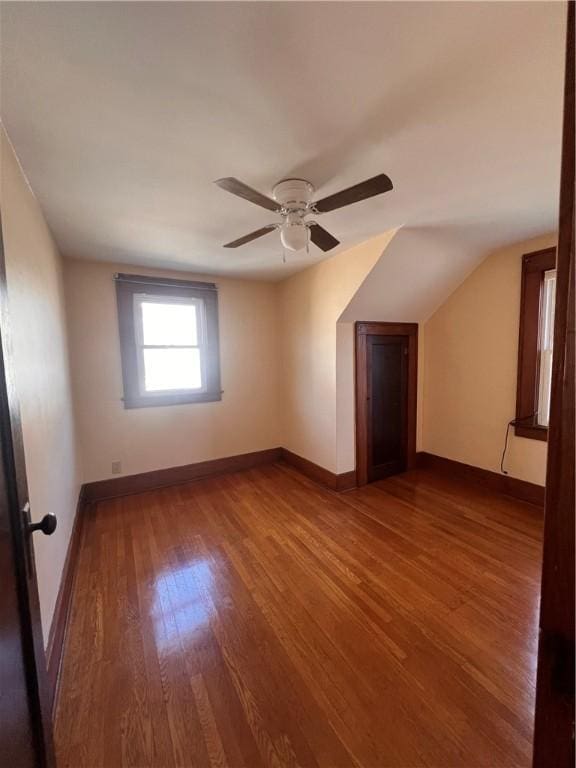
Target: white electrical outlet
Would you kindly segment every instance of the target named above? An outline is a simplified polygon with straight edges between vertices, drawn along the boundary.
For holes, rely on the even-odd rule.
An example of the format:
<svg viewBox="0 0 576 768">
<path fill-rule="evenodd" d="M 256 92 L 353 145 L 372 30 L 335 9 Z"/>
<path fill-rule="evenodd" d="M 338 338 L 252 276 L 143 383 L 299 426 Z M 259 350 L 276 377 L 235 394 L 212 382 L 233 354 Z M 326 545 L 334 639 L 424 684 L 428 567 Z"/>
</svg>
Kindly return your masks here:
<svg viewBox="0 0 576 768">
<path fill-rule="evenodd" d="M 112 474 L 121 474 L 122 470 L 122 468 L 121 461 L 117 460 L 118 461 L 113 461 L 111 464 L 111 470 Z"/>
</svg>

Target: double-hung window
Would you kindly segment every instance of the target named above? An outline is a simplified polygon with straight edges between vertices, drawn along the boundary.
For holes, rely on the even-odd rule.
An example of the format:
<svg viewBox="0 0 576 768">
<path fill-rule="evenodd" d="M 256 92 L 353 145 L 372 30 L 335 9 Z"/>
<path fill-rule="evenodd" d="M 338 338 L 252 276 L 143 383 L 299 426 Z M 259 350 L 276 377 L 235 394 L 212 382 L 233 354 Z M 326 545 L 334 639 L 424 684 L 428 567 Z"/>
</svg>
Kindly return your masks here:
<svg viewBox="0 0 576 768">
<path fill-rule="evenodd" d="M 221 396 L 219 364 L 217 290 L 214 284 L 122 274 L 117 274 L 116 281 L 124 391 L 124 403 L 127 408 L 220 400 Z"/>
<path fill-rule="evenodd" d="M 524 255 L 522 262 L 521 303 L 515 433 L 520 436 L 546 441 L 550 406 L 556 276 L 556 252 L 553 247 Z"/>
<path fill-rule="evenodd" d="M 541 426 L 547 428 L 549 423 L 552 370 L 552 362 L 554 327 L 554 315 L 556 284 L 556 269 L 545 271 L 542 292 L 542 298 L 540 314 L 540 346 L 538 403 L 537 412 L 537 423 Z"/>
</svg>

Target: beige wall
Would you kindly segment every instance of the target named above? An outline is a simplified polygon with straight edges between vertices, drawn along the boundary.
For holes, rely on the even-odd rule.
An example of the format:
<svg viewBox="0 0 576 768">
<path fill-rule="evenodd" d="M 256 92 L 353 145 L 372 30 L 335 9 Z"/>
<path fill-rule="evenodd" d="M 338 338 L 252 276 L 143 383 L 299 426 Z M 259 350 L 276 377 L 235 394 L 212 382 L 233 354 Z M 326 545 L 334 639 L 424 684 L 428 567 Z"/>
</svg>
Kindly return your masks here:
<svg viewBox="0 0 576 768">
<path fill-rule="evenodd" d="M 425 324 L 423 449 L 428 452 L 498 472 L 507 422 L 515 416 L 516 381 L 520 303 L 521 257 L 524 253 L 557 244 L 554 236 L 547 236 L 517 244 L 491 254 L 452 294 Z M 506 466 L 511 476 L 544 485 L 547 443 L 514 436 L 511 428 Z"/>
<path fill-rule="evenodd" d="M 37 202 L 24 177 L 4 133 L 0 128 L 1 154 L 1 202 L 9 303 L 16 382 L 20 403 L 24 446 L 32 517 L 37 520 L 47 513 L 56 513 L 59 522 L 55 533 L 49 537 L 36 534 L 34 540 L 43 633 L 47 641 L 76 508 L 79 489 L 79 475 L 69 374 L 61 260 Z"/>
<path fill-rule="evenodd" d="M 338 322 L 336 328 L 336 467 L 336 473 L 341 474 L 355 469 L 355 382 L 354 378 L 355 364 L 355 353 L 354 324 Z"/>
<path fill-rule="evenodd" d="M 341 472 L 352 468 L 354 439 L 353 404 L 350 398 L 353 364 L 349 330 L 344 329 L 338 334 L 337 323 L 341 314 L 396 232 L 390 231 L 302 271 L 280 284 L 282 316 L 282 378 L 283 446 L 333 472 Z M 342 355 L 341 362 L 337 367 L 337 348 Z M 343 393 L 337 399 L 337 389 Z M 342 383 L 338 388 L 337 377 Z"/>
<path fill-rule="evenodd" d="M 122 474 L 133 474 L 281 446 L 279 422 L 277 286 L 269 283 L 218 278 L 221 367 L 223 398 L 219 402 L 133 409 L 124 409 L 114 275 L 116 271 L 199 279 L 203 277 L 106 263 L 67 259 L 65 273 L 69 318 L 72 369 L 85 482 L 111 477 L 111 461 L 122 461 Z"/>
</svg>

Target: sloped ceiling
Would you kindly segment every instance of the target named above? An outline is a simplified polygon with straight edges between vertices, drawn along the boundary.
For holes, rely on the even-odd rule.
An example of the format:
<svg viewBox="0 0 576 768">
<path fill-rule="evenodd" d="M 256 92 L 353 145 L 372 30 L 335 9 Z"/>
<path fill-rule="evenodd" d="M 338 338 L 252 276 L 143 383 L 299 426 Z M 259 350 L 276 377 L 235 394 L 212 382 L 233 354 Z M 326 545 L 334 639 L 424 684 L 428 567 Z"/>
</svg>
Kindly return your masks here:
<svg viewBox="0 0 576 768">
<path fill-rule="evenodd" d="M 342 241 L 341 250 L 403 224 L 416 251 L 402 252 L 394 282 L 428 270 L 422 236 L 460 244 L 437 268 L 461 270 L 472 255 L 555 228 L 557 210 L 565 5 L 561 3 L 415 3 L 265 3 L 103 3 L 2 3 L 1 36 L 2 56 L 1 111 L 7 130 L 64 255 L 188 269 L 198 272 L 279 279 L 323 257 L 316 249 L 283 262 L 275 233 L 234 252 L 223 250 L 220 244 L 268 223 L 274 215 L 220 191 L 212 180 L 231 174 L 268 194 L 276 181 L 287 176 L 306 177 L 325 195 L 384 170 L 396 184 L 392 193 L 322 216 L 322 223 Z"/>
<path fill-rule="evenodd" d="M 503 243 L 496 231 L 491 238 L 479 228 L 468 227 L 460 232 L 456 226 L 438 227 L 405 227 L 398 231 L 339 318 L 339 322 L 352 322 L 360 320 L 391 322 L 425 322 L 478 264 Z"/>
</svg>

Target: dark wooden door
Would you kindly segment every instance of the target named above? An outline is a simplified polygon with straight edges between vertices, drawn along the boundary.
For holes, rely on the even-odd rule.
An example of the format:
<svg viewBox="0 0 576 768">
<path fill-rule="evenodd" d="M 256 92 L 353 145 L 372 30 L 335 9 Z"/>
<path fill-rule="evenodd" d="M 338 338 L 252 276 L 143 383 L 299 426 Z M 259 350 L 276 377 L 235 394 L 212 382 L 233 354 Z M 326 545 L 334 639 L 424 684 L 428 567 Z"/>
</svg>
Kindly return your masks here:
<svg viewBox="0 0 576 768">
<path fill-rule="evenodd" d="M 404 471 L 406 467 L 407 424 L 408 344 L 408 336 L 395 336 L 367 335 L 368 406 L 368 478 L 370 482 Z"/>
<path fill-rule="evenodd" d="M 34 560 L 27 514 L 27 485 L 18 408 L 11 370 L 9 346 L 9 320 L 7 308 L 3 249 L 0 220 L 0 583 L 2 592 L 0 598 L 0 765 L 12 768 L 25 768 L 51 766 L 55 764 L 53 749 L 49 702 Z M 54 521 L 47 520 L 46 532 L 52 529 Z"/>
<path fill-rule="evenodd" d="M 414 467 L 416 462 L 417 372 L 418 342 L 418 325 L 413 323 L 363 322 L 355 324 L 356 480 L 359 486 Z"/>
<path fill-rule="evenodd" d="M 575 3 L 569 2 L 568 11 L 563 139 L 560 200 L 560 207 L 551 403 L 548 442 L 542 583 L 533 764 L 535 768 L 568 768 L 574 766 L 575 756 L 574 728 L 575 716 L 574 678 L 575 672 L 575 433 L 575 212 L 575 38 L 576 34 Z"/>
</svg>

